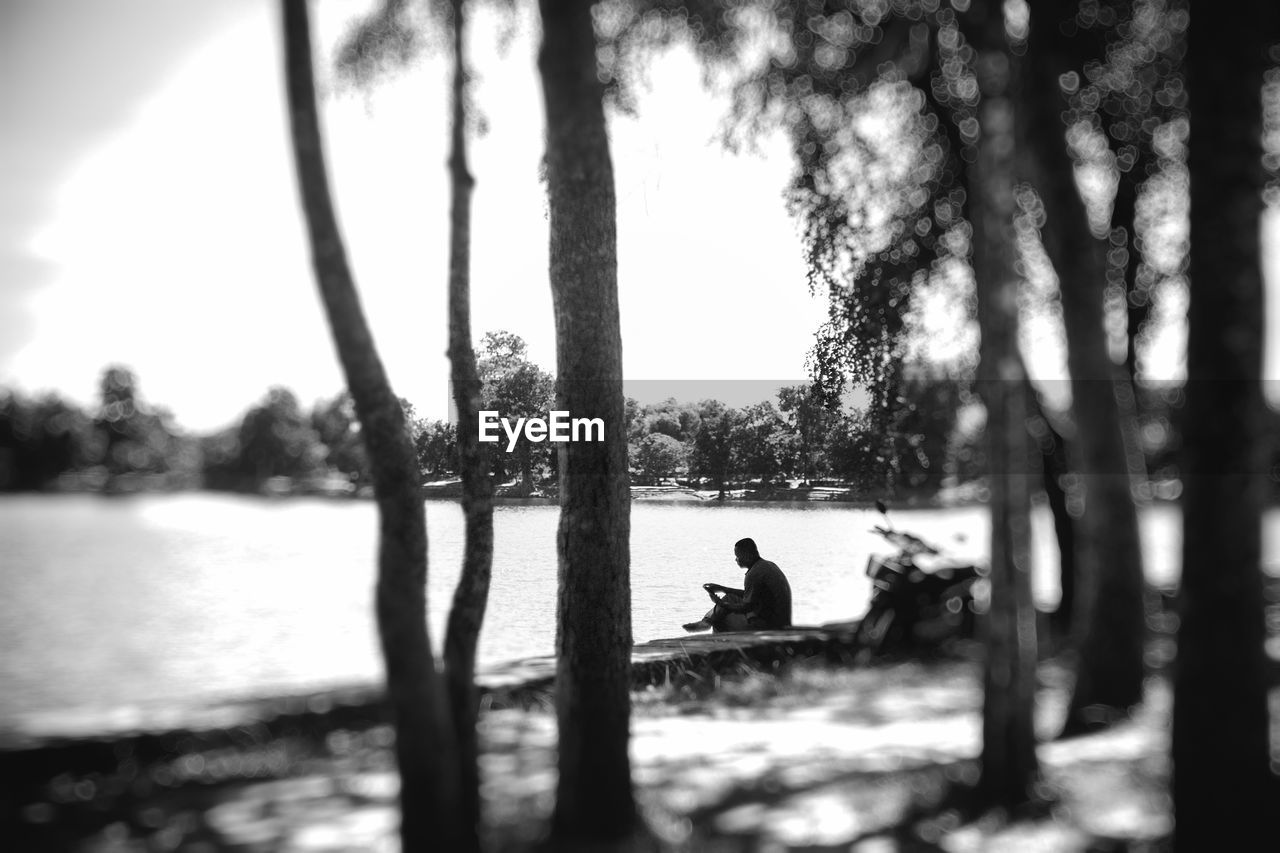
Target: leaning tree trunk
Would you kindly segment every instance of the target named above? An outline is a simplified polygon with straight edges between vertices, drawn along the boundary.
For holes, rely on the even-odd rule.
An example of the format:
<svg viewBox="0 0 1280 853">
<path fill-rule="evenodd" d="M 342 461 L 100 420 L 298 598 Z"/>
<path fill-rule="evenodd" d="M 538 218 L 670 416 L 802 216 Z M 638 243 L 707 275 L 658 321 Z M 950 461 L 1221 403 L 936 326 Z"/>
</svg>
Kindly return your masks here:
<svg viewBox="0 0 1280 853">
<path fill-rule="evenodd" d="M 283 0 L 287 88 L 296 169 L 312 250 L 313 266 L 336 347 L 355 406 L 370 461 L 380 521 L 376 612 L 396 739 L 395 752 L 401 778 L 402 845 L 406 851 L 427 849 L 436 842 L 444 849 L 455 848 L 465 835 L 458 817 L 456 754 L 448 704 L 435 666 L 426 625 L 426 529 L 415 455 L 401 406 L 388 381 L 365 318 L 348 265 L 328 187 L 316 105 L 309 26 L 306 0 Z"/>
<path fill-rule="evenodd" d="M 453 56 L 451 153 L 449 163 L 451 186 L 449 286 L 449 354 L 453 397 L 457 413 L 457 438 L 465 531 L 463 564 L 448 620 L 444 652 L 445 670 L 458 749 L 461 814 L 468 834 L 460 850 L 479 851 L 481 812 L 477 730 L 479 699 L 474 677 L 478 640 L 486 609 L 491 576 L 493 547 L 493 486 L 487 447 L 479 442 L 479 411 L 481 407 L 481 387 L 472 340 L 470 317 L 470 249 L 471 203 L 474 181 L 468 166 L 466 135 L 467 76 L 465 58 L 465 0 L 452 0 Z"/>
<path fill-rule="evenodd" d="M 993 1 L 973 5 L 984 40 L 978 62 L 980 140 L 971 170 L 974 274 L 977 284 L 978 317 L 982 336 L 977 386 L 988 414 L 986 429 L 991 518 L 991 600 L 988 622 L 984 694 L 982 769 L 977 791 L 984 805 L 1011 808 L 1030 800 L 1039 774 L 1033 719 L 1036 666 L 1035 616 L 1030 589 L 1030 466 L 1024 379 L 1017 347 L 1017 295 L 1020 279 L 1015 270 L 1014 212 L 1014 108 L 1015 68 L 1006 47 L 1001 5 Z"/>
<path fill-rule="evenodd" d="M 1105 326 L 1106 248 L 1090 231 L 1086 209 L 1077 189 L 1061 116 L 1067 105 L 1058 83 L 1060 76 L 1076 70 L 1070 43 L 1060 29 L 1061 22 L 1073 20 L 1078 4 L 1075 0 L 1048 0 L 1031 4 L 1032 28 L 1027 51 L 1028 85 L 1021 105 L 1027 112 L 1024 137 L 1038 165 L 1036 177 L 1047 218 L 1042 233 L 1045 249 L 1058 274 L 1077 434 L 1070 447 L 1085 497 L 1085 511 L 1077 522 L 1078 589 L 1073 634 L 1079 656 L 1076 681 L 1063 734 L 1073 734 L 1104 724 L 1141 701 L 1143 693 L 1145 624 L 1143 567 L 1136 508 L 1131 490 L 1130 467 L 1138 464 L 1132 384 L 1108 354 Z M 1126 449 L 1126 437 L 1135 445 Z"/>
<path fill-rule="evenodd" d="M 1262 204 L 1261 91 L 1270 41 L 1280 36 L 1280 8 L 1271 0 L 1252 0 L 1223 10 L 1194 6 L 1188 38 L 1187 65 L 1190 114 L 1189 163 L 1191 187 L 1190 290 L 1183 468 L 1183 556 L 1173 722 L 1175 849 L 1179 851 L 1276 849 L 1275 812 L 1280 793 L 1269 767 L 1269 724 L 1264 650 L 1265 630 L 1261 565 L 1261 519 L 1266 496 L 1268 454 L 1261 383 L 1264 323 L 1259 233 Z"/>
<path fill-rule="evenodd" d="M 629 565 L 629 494 L 616 263 L 616 200 L 600 82 L 597 75 L 591 5 L 587 0 L 539 0 L 544 36 L 539 61 L 547 119 L 546 172 L 549 196 L 550 270 L 557 339 L 557 407 L 574 417 L 603 418 L 605 441 L 559 444 L 560 521 L 557 540 L 559 561 L 556 701 L 559 733 L 559 776 L 552 834 L 561 841 L 617 839 L 631 835 L 637 826 L 629 759 L 631 619 Z"/>
</svg>

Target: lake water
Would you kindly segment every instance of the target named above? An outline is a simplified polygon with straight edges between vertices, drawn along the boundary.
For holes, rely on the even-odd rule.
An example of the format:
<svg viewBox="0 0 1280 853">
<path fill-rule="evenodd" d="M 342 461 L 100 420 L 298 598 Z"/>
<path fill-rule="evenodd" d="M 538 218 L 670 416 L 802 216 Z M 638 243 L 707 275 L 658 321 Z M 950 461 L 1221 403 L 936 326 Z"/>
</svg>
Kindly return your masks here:
<svg viewBox="0 0 1280 853">
<path fill-rule="evenodd" d="M 373 502 L 296 498 L 280 500 L 203 493 L 105 498 L 94 494 L 0 497 L 0 729 L 52 730 L 89 719 L 146 719 L 145 709 L 377 681 L 381 676 L 372 601 L 377 513 Z M 633 632 L 636 641 L 682 635 L 681 624 L 699 617 L 710 604 L 699 586 L 708 580 L 739 587 L 743 572 L 733 562 L 732 543 L 743 536 L 756 537 L 763 555 L 781 565 L 792 583 L 796 624 L 853 619 L 865 610 L 870 588 L 863 571 L 869 553 L 887 549 L 868 529 L 880 520 L 876 512 L 838 504 L 703 504 L 636 501 L 632 509 Z M 495 559 L 491 595 L 478 653 L 482 664 L 553 652 L 557 566 L 554 540 L 559 509 L 553 506 L 502 506 L 495 510 Z M 437 654 L 462 554 L 462 515 L 457 503 L 430 501 L 426 503 L 429 543 L 429 621 Z M 984 559 L 989 520 L 983 507 L 890 512 L 892 521 L 971 559 Z M 1159 582 L 1173 580 L 1180 539 L 1176 509 L 1158 506 L 1143 515 L 1148 575 Z M 1047 511 L 1035 516 L 1037 565 L 1052 566 L 1056 555 Z M 1051 570 L 1036 571 L 1035 594 L 1042 603 L 1055 601 L 1059 592 Z"/>
</svg>

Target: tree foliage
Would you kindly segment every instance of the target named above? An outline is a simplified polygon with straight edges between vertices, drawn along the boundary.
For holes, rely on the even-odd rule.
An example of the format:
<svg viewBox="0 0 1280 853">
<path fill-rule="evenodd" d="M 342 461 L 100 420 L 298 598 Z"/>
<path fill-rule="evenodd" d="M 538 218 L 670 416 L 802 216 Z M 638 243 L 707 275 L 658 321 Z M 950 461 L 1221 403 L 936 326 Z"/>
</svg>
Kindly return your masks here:
<svg viewBox="0 0 1280 853">
<path fill-rule="evenodd" d="M 27 400 L 12 392 L 2 391 L 0 395 L 0 491 L 31 491 L 45 488 L 64 472 L 84 468 L 92 457 L 101 457 L 101 447 L 88 416 L 51 393 L 34 400 Z"/>
<path fill-rule="evenodd" d="M 483 336 L 478 353 L 478 373 L 481 384 L 481 405 L 483 410 L 496 412 L 513 423 L 517 418 L 546 417 L 553 406 L 555 378 L 527 358 L 527 345 L 521 337 L 506 331 L 490 331 Z M 535 469 L 545 457 L 545 448 L 534 445 L 521 434 L 512 451 L 491 454 L 495 476 L 504 479 L 519 473 L 522 494 L 530 494 L 534 489 Z"/>
<path fill-rule="evenodd" d="M 247 412 L 241 423 L 238 434 L 239 454 L 238 463 L 240 472 L 253 482 L 260 484 L 272 476 L 303 477 L 314 472 L 323 460 L 318 436 L 309 424 L 292 392 L 282 387 L 274 387 L 268 391 L 265 399 Z"/>
<path fill-rule="evenodd" d="M 632 450 L 632 466 L 641 482 L 657 483 L 676 474 L 686 464 L 687 452 L 684 444 L 677 439 L 665 433 L 655 431 L 642 438 Z"/>
<path fill-rule="evenodd" d="M 422 422 L 421 429 L 416 433 L 414 440 L 419 466 L 424 478 L 436 479 L 459 470 L 456 426 L 446 421 L 434 420 Z"/>
<path fill-rule="evenodd" d="M 310 423 L 319 441 L 325 448 L 324 462 L 329 469 L 343 474 L 358 486 L 367 484 L 371 481 L 367 452 L 361 439 L 353 401 L 349 392 L 343 391 L 330 399 L 318 401 L 313 407 L 310 417 Z"/>
<path fill-rule="evenodd" d="M 728 0 L 660 1 L 618 5 L 604 27 L 618 61 L 612 70 L 618 85 L 625 89 L 629 60 L 655 44 L 687 35 L 714 67 L 737 69 L 730 140 L 747 143 L 765 129 L 780 128 L 789 135 L 798 164 L 786 201 L 800 224 L 810 288 L 829 295 L 830 320 L 818 333 L 811 363 L 824 393 L 838 395 L 850 380 L 866 389 L 874 401 L 887 401 L 895 394 L 913 292 L 933 276 L 951 276 L 968 255 L 970 231 L 965 215 L 966 189 L 960 176 L 977 137 L 973 50 L 962 32 L 962 16 L 937 0 L 820 4 L 805 2 L 739 3 Z"/>
<path fill-rule="evenodd" d="M 723 498 L 737 471 L 737 459 L 734 450 L 733 438 L 741 417 L 738 412 L 715 400 L 704 400 L 699 405 L 700 427 L 695 437 L 689 460 L 690 476 L 709 479 Z"/>
</svg>

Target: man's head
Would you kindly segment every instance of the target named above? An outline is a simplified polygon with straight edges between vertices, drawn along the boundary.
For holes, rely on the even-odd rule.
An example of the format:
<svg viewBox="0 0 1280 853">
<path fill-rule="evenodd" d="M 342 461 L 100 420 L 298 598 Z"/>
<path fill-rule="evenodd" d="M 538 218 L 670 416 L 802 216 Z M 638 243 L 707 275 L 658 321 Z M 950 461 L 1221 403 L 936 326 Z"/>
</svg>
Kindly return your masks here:
<svg viewBox="0 0 1280 853">
<path fill-rule="evenodd" d="M 735 558 L 738 565 L 743 568 L 750 568 L 760 558 L 758 549 L 753 539 L 749 538 L 744 538 L 735 543 L 734 550 Z"/>
</svg>

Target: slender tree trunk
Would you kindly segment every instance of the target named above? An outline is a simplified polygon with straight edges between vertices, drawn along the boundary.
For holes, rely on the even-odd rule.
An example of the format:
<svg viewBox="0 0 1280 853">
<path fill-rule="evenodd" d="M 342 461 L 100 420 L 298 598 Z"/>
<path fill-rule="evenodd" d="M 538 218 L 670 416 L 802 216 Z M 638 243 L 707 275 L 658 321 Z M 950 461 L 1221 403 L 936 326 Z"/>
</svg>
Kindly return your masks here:
<svg viewBox="0 0 1280 853">
<path fill-rule="evenodd" d="M 402 843 L 404 850 L 455 849 L 463 837 L 457 798 L 457 760 L 448 704 L 433 657 L 426 626 L 426 529 L 414 449 L 406 427 L 403 409 L 389 384 L 365 319 L 348 265 L 328 187 L 316 105 L 306 0 L 284 0 L 283 9 L 288 100 L 298 181 L 311 242 L 314 269 L 336 347 L 354 403 L 371 464 L 379 517 L 379 542 L 376 610 L 389 698 L 396 729 L 395 752 L 401 778 Z"/>
<path fill-rule="evenodd" d="M 565 842 L 629 837 L 637 827 L 629 760 L 631 622 L 629 562 L 629 493 L 616 266 L 616 199 L 600 83 L 597 77 L 591 5 L 587 0 L 539 0 L 544 36 L 539 60 L 547 117 L 546 172 L 549 196 L 550 270 L 557 337 L 557 407 L 573 416 L 604 419 L 605 441 L 559 444 L 561 518 L 558 533 L 559 575 L 556 700 L 559 732 L 559 776 L 552 834 Z"/>
<path fill-rule="evenodd" d="M 526 440 L 522 440 L 521 444 L 517 449 L 517 454 L 519 458 L 520 475 L 521 479 L 520 496 L 527 497 L 533 493 L 532 458 L 533 451 L 531 443 Z"/>
<path fill-rule="evenodd" d="M 977 387 L 986 407 L 991 519 L 991 603 L 989 612 L 984 692 L 982 770 L 978 791 L 984 805 L 1010 808 L 1029 801 L 1039 773 L 1032 717 L 1036 674 L 1035 616 L 1030 589 L 1030 464 L 1026 419 L 1025 380 L 1017 347 L 1017 294 L 1020 281 L 1015 269 L 1014 214 L 1014 96 L 1016 72 L 1007 49 L 1000 3 L 974 4 L 973 14 L 980 15 L 984 42 L 976 65 L 981 99 L 979 148 L 971 170 L 974 267 L 982 339 Z"/>
<path fill-rule="evenodd" d="M 1136 508 L 1130 486 L 1131 466 L 1138 463 L 1126 447 L 1126 436 L 1136 443 L 1132 386 L 1108 354 L 1105 328 L 1106 246 L 1090 231 L 1086 209 L 1078 192 L 1060 113 L 1067 107 L 1058 82 L 1060 75 L 1076 70 L 1070 43 L 1061 33 L 1060 22 L 1073 20 L 1078 4 L 1072 0 L 1051 0 L 1031 4 L 1032 30 L 1027 52 L 1028 79 L 1024 136 L 1039 166 L 1036 177 L 1048 221 L 1042 231 L 1044 248 L 1058 273 L 1077 435 L 1070 446 L 1085 494 L 1085 511 L 1076 524 L 1079 567 L 1074 633 L 1079 655 L 1077 678 L 1064 730 L 1065 735 L 1094 728 L 1140 702 L 1143 694 L 1145 621 L 1143 568 Z"/>
<path fill-rule="evenodd" d="M 1141 255 L 1137 235 L 1137 207 L 1139 192 L 1147 171 L 1150 157 L 1145 146 L 1139 143 L 1135 160 L 1127 170 L 1120 172 L 1112 214 L 1113 234 L 1123 228 L 1125 256 L 1119 271 L 1125 286 L 1127 331 L 1125 365 L 1131 383 L 1136 383 L 1138 374 L 1138 343 L 1143 328 L 1150 313 L 1150 299 L 1148 294 L 1140 294 L 1138 279 L 1141 262 Z"/>
<path fill-rule="evenodd" d="M 1186 51 L 1190 114 L 1189 163 L 1191 179 L 1190 291 L 1183 471 L 1183 555 L 1173 728 L 1175 847 L 1177 851 L 1276 849 L 1275 807 L 1280 801 L 1280 789 L 1269 767 L 1269 723 L 1264 649 L 1265 631 L 1261 560 L 1261 523 L 1269 461 L 1261 384 L 1264 320 L 1259 234 L 1262 205 L 1261 91 L 1269 47 L 1280 35 L 1280 8 L 1271 0 L 1235 3 L 1229 11 L 1194 5 Z"/>
<path fill-rule="evenodd" d="M 493 490 L 487 446 L 478 441 L 481 389 L 470 324 L 470 253 L 471 201 L 474 182 L 468 166 L 466 134 L 467 74 L 465 56 L 465 0 L 452 0 L 453 56 L 451 153 L 449 163 L 451 186 L 449 284 L 449 352 L 453 396 L 458 418 L 457 438 L 465 530 L 463 566 L 448 618 L 444 654 L 445 668 L 458 751 L 462 817 L 468 834 L 460 850 L 479 851 L 481 812 L 477 729 L 479 697 L 474 678 L 478 639 L 485 615 L 491 575 L 493 547 Z"/>
</svg>

